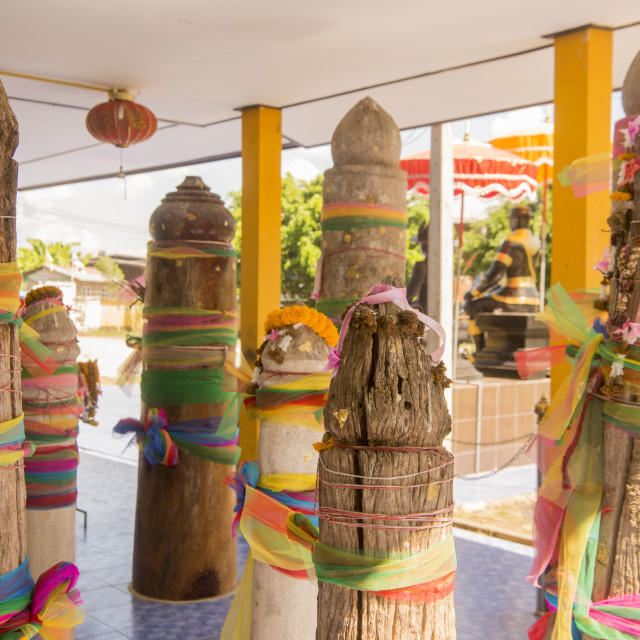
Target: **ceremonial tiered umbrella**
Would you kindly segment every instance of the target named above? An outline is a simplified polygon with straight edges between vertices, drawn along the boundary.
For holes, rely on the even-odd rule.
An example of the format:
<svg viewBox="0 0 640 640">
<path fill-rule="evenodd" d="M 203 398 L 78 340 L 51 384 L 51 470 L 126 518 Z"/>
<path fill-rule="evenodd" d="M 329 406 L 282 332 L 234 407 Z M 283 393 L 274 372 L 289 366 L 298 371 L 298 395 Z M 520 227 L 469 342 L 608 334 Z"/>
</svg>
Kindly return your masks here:
<svg viewBox="0 0 640 640">
<path fill-rule="evenodd" d="M 547 184 L 553 173 L 549 170 L 553 165 L 554 126 L 549 120 L 549 116 L 547 121 L 490 141 L 493 146 L 508 151 L 534 163 L 538 168 L 537 181 L 543 184 L 543 189 L 541 238 L 540 291 L 540 305 L 542 310 L 544 304 L 546 269 L 547 204 Z"/>
<path fill-rule="evenodd" d="M 537 185 L 538 167 L 531 161 L 509 152 L 486 144 L 469 142 L 468 127 L 464 142 L 453 145 L 454 195 L 461 195 L 461 206 L 458 236 L 458 251 L 456 265 L 454 336 L 453 341 L 456 349 L 457 343 L 459 308 L 459 281 L 461 273 L 461 261 L 464 214 L 464 195 L 471 195 L 487 199 L 499 196 L 515 201 L 534 195 Z M 429 195 L 430 158 L 431 152 L 427 150 L 407 157 L 400 160 L 400 168 L 407 172 L 408 190 Z M 454 360 L 454 379 L 455 377 L 455 357 Z"/>
</svg>

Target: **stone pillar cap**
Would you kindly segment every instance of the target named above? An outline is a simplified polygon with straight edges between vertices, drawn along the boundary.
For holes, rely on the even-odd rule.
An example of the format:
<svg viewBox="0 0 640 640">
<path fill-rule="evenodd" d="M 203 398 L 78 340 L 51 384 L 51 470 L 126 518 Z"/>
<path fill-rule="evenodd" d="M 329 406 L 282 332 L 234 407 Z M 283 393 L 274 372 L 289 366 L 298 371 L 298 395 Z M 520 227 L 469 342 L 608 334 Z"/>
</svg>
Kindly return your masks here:
<svg viewBox="0 0 640 640">
<path fill-rule="evenodd" d="M 365 97 L 356 104 L 343 118 L 338 125 L 333 135 L 331 144 L 333 161 L 335 166 L 346 165 L 383 165 L 398 168 L 401 151 L 401 137 L 397 126 L 394 120 L 379 104 L 369 97 Z"/>
</svg>

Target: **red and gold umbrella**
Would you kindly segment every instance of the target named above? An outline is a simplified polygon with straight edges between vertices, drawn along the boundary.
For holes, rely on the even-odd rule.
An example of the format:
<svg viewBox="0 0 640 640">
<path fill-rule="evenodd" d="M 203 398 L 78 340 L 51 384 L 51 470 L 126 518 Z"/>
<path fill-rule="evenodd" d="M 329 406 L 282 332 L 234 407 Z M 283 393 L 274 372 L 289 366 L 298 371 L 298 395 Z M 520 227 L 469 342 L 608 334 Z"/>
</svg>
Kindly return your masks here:
<svg viewBox="0 0 640 640">
<path fill-rule="evenodd" d="M 516 155 L 487 144 L 471 143 L 467 141 L 460 144 L 454 144 L 453 152 L 454 164 L 454 195 L 465 194 L 485 198 L 503 196 L 512 200 L 519 200 L 536 192 L 538 168 L 535 164 Z M 408 173 L 408 190 L 413 190 L 425 194 L 429 194 L 430 149 L 401 159 L 399 167 Z"/>
</svg>

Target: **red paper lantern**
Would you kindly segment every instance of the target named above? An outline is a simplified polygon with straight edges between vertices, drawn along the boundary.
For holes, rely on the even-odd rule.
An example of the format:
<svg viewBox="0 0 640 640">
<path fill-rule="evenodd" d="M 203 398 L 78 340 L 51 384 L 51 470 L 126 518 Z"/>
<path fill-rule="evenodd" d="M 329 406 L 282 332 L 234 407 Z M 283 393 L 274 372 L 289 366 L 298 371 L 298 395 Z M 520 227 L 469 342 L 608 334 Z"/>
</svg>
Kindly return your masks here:
<svg viewBox="0 0 640 640">
<path fill-rule="evenodd" d="M 109 92 L 109 102 L 97 105 L 90 110 L 86 118 L 86 126 L 91 135 L 100 141 L 120 147 L 126 147 L 146 140 L 154 134 L 157 128 L 157 121 L 155 115 L 147 108 L 133 101 L 133 96 L 122 90 L 114 90 Z"/>
</svg>

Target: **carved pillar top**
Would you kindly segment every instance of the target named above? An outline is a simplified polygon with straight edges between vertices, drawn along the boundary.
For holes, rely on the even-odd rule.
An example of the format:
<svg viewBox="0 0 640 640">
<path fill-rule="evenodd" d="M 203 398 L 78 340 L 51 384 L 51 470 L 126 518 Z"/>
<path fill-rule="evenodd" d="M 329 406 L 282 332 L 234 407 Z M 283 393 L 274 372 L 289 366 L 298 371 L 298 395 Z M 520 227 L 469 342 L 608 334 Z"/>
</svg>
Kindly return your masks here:
<svg viewBox="0 0 640 640">
<path fill-rule="evenodd" d="M 623 83 L 622 92 L 622 102 L 626 115 L 631 115 L 640 114 L 640 52 L 638 52 L 634 58 L 627 72 Z"/>
<path fill-rule="evenodd" d="M 401 139 L 398 128 L 393 119 L 381 106 L 370 97 L 366 97 L 358 102 L 342 119 L 333 134 L 331 145 L 333 161 L 336 167 L 343 165 L 382 165 L 398 169 L 401 151 Z"/>
<path fill-rule="evenodd" d="M 235 234 L 236 222 L 218 194 L 213 193 L 199 176 L 187 176 L 174 192 L 167 194 L 160 205 L 151 216 L 149 225 L 150 233 L 154 240 L 181 240 L 231 242 Z"/>
</svg>

